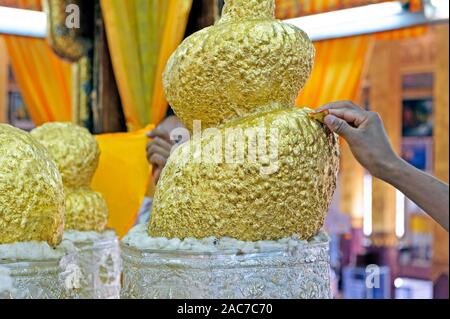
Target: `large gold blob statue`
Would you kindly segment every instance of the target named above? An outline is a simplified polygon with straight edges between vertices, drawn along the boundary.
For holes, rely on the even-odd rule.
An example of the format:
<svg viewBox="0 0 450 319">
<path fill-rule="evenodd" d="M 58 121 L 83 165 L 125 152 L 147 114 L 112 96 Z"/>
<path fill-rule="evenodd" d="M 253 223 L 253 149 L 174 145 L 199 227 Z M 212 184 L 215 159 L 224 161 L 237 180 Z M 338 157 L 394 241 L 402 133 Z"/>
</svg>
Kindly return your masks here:
<svg viewBox="0 0 450 319">
<path fill-rule="evenodd" d="M 88 231 L 103 231 L 106 227 L 108 215 L 108 211 L 106 203 L 101 194 L 91 190 L 90 185 L 93 177 L 98 166 L 100 151 L 97 141 L 85 128 L 69 123 L 48 123 L 35 129 L 31 133 L 37 140 L 47 148 L 51 156 L 57 164 L 63 180 L 65 191 L 66 214 L 65 217 L 65 229 L 69 230 Z"/>
<path fill-rule="evenodd" d="M 294 235 L 307 240 L 316 234 L 322 226 L 335 188 L 339 162 L 338 139 L 323 124 L 308 117 L 311 110 L 294 108 L 294 100 L 311 73 L 314 56 L 314 48 L 306 34 L 297 28 L 274 19 L 274 0 L 226 0 L 222 18 L 215 26 L 202 30 L 184 41 L 170 59 L 164 75 L 164 87 L 168 99 L 177 114 L 188 128 L 195 132 L 194 120 L 201 120 L 202 128 L 213 127 L 180 147 L 172 154 L 161 176 L 155 196 L 148 235 L 156 237 L 230 237 L 245 241 L 272 240 Z M 244 161 L 227 160 L 227 154 L 235 155 L 244 153 Z M 237 144 L 226 144 L 232 135 Z"/>
<path fill-rule="evenodd" d="M 41 241 L 47 242 L 52 246 L 58 245 L 61 240 L 64 226 L 64 197 L 62 180 L 55 163 L 51 159 L 46 149 L 32 138 L 30 134 L 5 124 L 0 124 L 0 244 L 8 244 L 18 242 Z"/>
</svg>

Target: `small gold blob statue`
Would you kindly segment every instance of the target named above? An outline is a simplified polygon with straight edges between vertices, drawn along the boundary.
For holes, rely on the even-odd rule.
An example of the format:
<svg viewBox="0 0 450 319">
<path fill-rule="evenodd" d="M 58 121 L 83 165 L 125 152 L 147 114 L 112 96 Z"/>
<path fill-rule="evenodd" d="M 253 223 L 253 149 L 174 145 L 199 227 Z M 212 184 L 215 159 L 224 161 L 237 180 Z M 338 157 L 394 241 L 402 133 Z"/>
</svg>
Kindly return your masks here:
<svg viewBox="0 0 450 319">
<path fill-rule="evenodd" d="M 315 55 L 315 50 L 306 33 L 296 27 L 274 19 L 275 5 L 274 0 L 226 0 L 222 17 L 215 26 L 206 28 L 194 34 L 183 42 L 169 60 L 163 77 L 165 93 L 168 101 L 177 115 L 188 128 L 192 128 L 193 120 L 201 120 L 203 128 L 214 127 L 231 119 L 241 118 L 252 113 L 268 110 L 292 107 L 299 92 L 306 82 L 311 72 Z"/>
<path fill-rule="evenodd" d="M 86 129 L 70 123 L 48 123 L 35 129 L 31 133 L 37 140 L 47 148 L 51 156 L 57 164 L 63 180 L 65 191 L 66 212 L 65 219 L 65 230 L 92 231 L 96 231 L 100 232 L 106 229 L 108 215 L 108 211 L 106 203 L 102 195 L 92 190 L 90 186 L 93 177 L 98 166 L 100 151 L 97 141 Z"/>
<path fill-rule="evenodd" d="M 55 247 L 61 242 L 64 226 L 64 196 L 62 179 L 57 167 L 44 147 L 40 144 L 28 133 L 4 124 L 0 124 L 0 244 L 9 244 L 17 242 L 44 241 Z"/>
<path fill-rule="evenodd" d="M 150 236 L 176 238 L 230 237 L 245 241 L 274 240 L 294 235 L 302 239 L 309 239 L 321 229 L 335 189 L 339 162 L 338 138 L 321 123 L 308 117 L 312 110 L 294 108 L 295 99 L 311 73 L 315 52 L 314 47 L 305 33 L 296 27 L 274 19 L 275 0 L 225 0 L 223 15 L 216 25 L 200 31 L 185 40 L 169 60 L 164 75 L 164 88 L 168 101 L 186 126 L 195 133 L 194 120 L 200 120 L 202 128 L 216 128 L 213 135 L 211 129 L 202 132 L 201 137 L 192 139 L 177 149 L 171 156 L 161 176 L 154 199 L 149 231 Z M 239 143 L 229 146 L 226 140 L 234 135 Z M 234 160 L 227 159 L 227 155 L 234 155 Z M 262 145 L 262 154 L 256 145 Z"/>
</svg>

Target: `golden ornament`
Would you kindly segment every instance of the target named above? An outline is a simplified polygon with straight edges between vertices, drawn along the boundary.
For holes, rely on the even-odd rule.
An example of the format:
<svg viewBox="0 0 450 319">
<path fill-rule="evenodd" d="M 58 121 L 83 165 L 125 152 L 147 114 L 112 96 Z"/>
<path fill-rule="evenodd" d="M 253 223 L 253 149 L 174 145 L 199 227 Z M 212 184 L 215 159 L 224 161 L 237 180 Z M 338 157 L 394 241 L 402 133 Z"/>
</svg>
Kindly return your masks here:
<svg viewBox="0 0 450 319">
<path fill-rule="evenodd" d="M 57 164 L 62 177 L 65 189 L 66 207 L 66 229 L 85 231 L 103 231 L 106 227 L 108 215 L 108 211 L 106 203 L 102 195 L 93 191 L 90 186 L 93 177 L 98 166 L 100 151 L 97 141 L 85 128 L 69 123 L 60 123 L 56 122 L 46 124 L 33 130 L 30 134 L 47 148 L 51 156 Z"/>
<path fill-rule="evenodd" d="M 310 75 L 315 55 L 315 50 L 307 35 L 296 27 L 274 19 L 275 6 L 273 0 L 227 0 L 225 5 L 222 17 L 215 26 L 206 28 L 192 35 L 184 41 L 170 58 L 163 76 L 164 90 L 169 103 L 177 115 L 188 128 L 192 130 L 193 120 L 201 120 L 203 128 L 214 127 L 231 119 L 240 118 L 253 113 L 271 109 L 288 108 L 293 105 L 298 94 Z"/>
<path fill-rule="evenodd" d="M 107 205 L 101 194 L 92 190 L 88 187 L 77 188 L 79 189 L 70 190 L 66 189 L 65 201 L 66 203 L 66 211 L 65 228 L 69 230 L 88 231 L 94 231 L 101 232 L 105 230 L 107 225 L 108 213 Z"/>
<path fill-rule="evenodd" d="M 302 239 L 309 239 L 321 229 L 335 188 L 339 164 L 339 150 L 337 136 L 311 117 L 312 110 L 294 108 L 295 99 L 311 73 L 314 57 L 314 48 L 304 31 L 274 19 L 274 0 L 226 0 L 222 19 L 214 26 L 203 30 L 186 39 L 175 52 L 168 63 L 164 76 L 164 89 L 169 102 L 178 116 L 194 134 L 194 138 L 180 147 L 171 155 L 158 183 L 149 229 L 149 236 L 179 238 L 230 237 L 245 241 L 274 240 L 294 235 Z M 208 128 L 196 139 L 194 120 L 200 120 L 202 128 Z M 229 145 L 226 141 L 232 135 L 238 143 Z"/>
<path fill-rule="evenodd" d="M 61 242 L 64 225 L 64 197 L 62 180 L 57 167 L 46 150 L 28 133 L 4 124 L 0 124 L 0 244 L 8 244 L 18 242 L 41 241 L 47 242 L 52 246 L 56 246 Z"/>
<path fill-rule="evenodd" d="M 266 128 L 265 143 L 270 146 L 270 130 L 278 130 L 279 136 L 277 160 L 267 163 L 260 159 L 253 163 L 246 157 L 244 162 L 227 164 L 222 157 L 222 164 L 205 151 L 209 144 L 218 144 L 214 136 L 205 136 L 198 140 L 192 140 L 178 148 L 171 156 L 162 174 L 154 200 L 151 222 L 149 226 L 149 234 L 154 237 L 203 238 L 211 236 L 222 237 L 230 237 L 245 241 L 274 240 L 295 234 L 302 239 L 308 239 L 316 234 L 321 228 L 336 185 L 336 176 L 339 165 L 339 155 L 337 137 L 319 123 L 308 118 L 306 109 L 291 108 L 262 113 L 230 122 L 220 128 L 223 137 L 229 128 L 245 130 L 260 126 Z M 199 144 L 203 150 L 201 161 L 196 161 L 193 155 Z M 244 153 L 248 154 L 249 137 L 245 134 L 236 134 L 246 140 Z M 225 141 L 220 148 L 225 149 Z M 269 169 L 266 175 L 264 169 Z"/>
</svg>

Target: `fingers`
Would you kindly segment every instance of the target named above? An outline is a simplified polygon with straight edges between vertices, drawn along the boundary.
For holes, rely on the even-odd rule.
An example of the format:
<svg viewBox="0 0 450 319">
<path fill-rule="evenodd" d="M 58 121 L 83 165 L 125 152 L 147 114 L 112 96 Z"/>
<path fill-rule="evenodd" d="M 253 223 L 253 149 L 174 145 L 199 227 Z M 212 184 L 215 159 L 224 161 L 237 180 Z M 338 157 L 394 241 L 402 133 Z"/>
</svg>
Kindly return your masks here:
<svg viewBox="0 0 450 319">
<path fill-rule="evenodd" d="M 164 167 L 167 161 L 167 158 L 159 154 L 155 153 L 156 154 L 151 155 L 149 159 L 150 164 L 159 168 L 160 168 Z"/>
<path fill-rule="evenodd" d="M 150 158 L 154 155 L 152 154 L 158 154 L 162 156 L 166 159 L 168 159 L 170 155 L 170 150 L 168 150 L 157 145 L 153 144 L 149 144 L 147 151 L 148 154 Z"/>
<path fill-rule="evenodd" d="M 157 137 L 147 144 L 146 149 L 147 154 L 147 158 L 150 159 L 153 154 L 159 154 L 166 158 L 166 159 L 170 157 L 173 145 L 162 139 L 158 137 Z"/>
<path fill-rule="evenodd" d="M 349 123 L 353 125 L 354 127 L 358 127 L 367 120 L 369 116 L 368 112 L 356 105 L 349 101 L 339 101 L 337 102 L 330 103 L 319 108 L 316 112 L 321 112 L 328 111 L 330 115 L 334 115 L 334 116 L 344 120 Z"/>
<path fill-rule="evenodd" d="M 148 161 L 151 162 L 151 160 L 152 156 L 156 154 L 161 156 L 167 161 L 171 154 L 172 148 L 173 147 L 169 144 L 162 146 L 154 141 L 151 142 L 146 145 L 146 152 Z"/>
<path fill-rule="evenodd" d="M 165 140 L 169 141 L 170 139 L 170 133 L 166 130 L 164 126 L 160 125 L 152 131 L 147 134 L 148 137 L 152 138 L 159 137 Z"/>
<path fill-rule="evenodd" d="M 178 128 L 182 128 L 184 127 L 180 120 L 175 116 L 170 116 L 164 120 L 152 131 L 147 134 L 148 137 L 152 138 L 156 137 L 160 137 L 168 141 L 170 140 L 170 134 L 174 129 Z"/>
<path fill-rule="evenodd" d="M 336 133 L 346 139 L 351 139 L 353 133 L 354 135 L 355 133 L 355 129 L 350 126 L 346 121 L 333 115 L 328 115 L 325 119 L 325 123 L 331 131 Z"/>
<path fill-rule="evenodd" d="M 167 141 L 159 137 L 155 137 L 149 144 L 150 145 L 156 145 L 160 147 L 169 151 L 171 150 L 174 144 L 173 142 Z"/>
<path fill-rule="evenodd" d="M 329 114 L 344 120 L 345 121 L 351 124 L 356 127 L 359 127 L 368 117 L 368 112 L 365 111 L 361 109 L 345 108 L 341 108 L 337 109 L 331 109 L 329 110 Z"/>
<path fill-rule="evenodd" d="M 361 110 L 362 109 L 353 103 L 354 102 L 348 101 L 338 101 L 330 103 L 329 103 L 317 109 L 316 112 L 322 112 L 326 110 L 339 109 L 344 108 L 357 110 Z"/>
</svg>

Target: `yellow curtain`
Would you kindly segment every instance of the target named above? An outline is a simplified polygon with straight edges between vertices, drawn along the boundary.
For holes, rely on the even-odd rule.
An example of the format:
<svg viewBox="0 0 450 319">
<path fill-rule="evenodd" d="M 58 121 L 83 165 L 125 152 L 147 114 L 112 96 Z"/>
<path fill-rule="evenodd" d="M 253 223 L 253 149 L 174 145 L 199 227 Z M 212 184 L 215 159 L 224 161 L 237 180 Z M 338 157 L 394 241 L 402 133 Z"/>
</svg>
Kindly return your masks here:
<svg viewBox="0 0 450 319">
<path fill-rule="evenodd" d="M 4 6 L 16 8 L 26 9 L 31 10 L 41 11 L 42 7 L 41 4 L 41 0 L 2 0 L 4 1 L 0 1 L 1 5 Z"/>
<path fill-rule="evenodd" d="M 127 122 L 130 130 L 135 130 L 141 128 L 150 123 L 158 123 L 164 115 L 167 108 L 167 102 L 161 98 L 160 79 L 162 75 L 163 65 L 165 65 L 168 57 L 180 42 L 184 33 L 191 6 L 193 0 L 102 0 L 101 4 L 113 66 L 117 81 Z M 153 102 L 154 98 L 158 101 Z"/>
<path fill-rule="evenodd" d="M 349 100 L 356 101 L 361 91 L 361 85 L 364 78 L 368 63 L 370 63 L 371 49 L 376 41 L 381 40 L 397 40 L 424 35 L 428 31 L 426 26 L 414 27 L 379 33 L 370 35 L 366 35 L 321 41 L 314 43 L 316 50 L 316 58 L 314 68 L 310 78 L 304 88 L 300 93 L 296 101 L 296 106 L 305 106 L 316 108 L 331 101 L 344 100 Z"/>
<path fill-rule="evenodd" d="M 394 1 L 399 1 L 397 0 L 276 0 L 276 15 L 278 19 L 287 19 L 336 10 L 340 10 L 348 8 L 373 4 L 378 3 Z M 415 12 L 422 10 L 422 0 L 410 0 L 403 2 L 408 2 L 410 6 L 410 10 Z"/>
<path fill-rule="evenodd" d="M 354 100 L 359 92 L 363 71 L 367 60 L 367 56 L 370 52 L 369 48 L 372 42 L 372 38 L 365 36 L 354 37 L 316 42 L 316 60 L 312 74 L 304 89 L 300 94 L 296 102 L 296 106 L 306 106 L 316 108 L 331 101 L 342 100 Z"/>
<path fill-rule="evenodd" d="M 168 60 L 183 38 L 192 4 L 192 0 L 170 0 L 169 3 L 167 18 L 164 29 L 163 37 L 156 70 L 156 78 L 154 88 L 154 94 L 152 103 L 153 121 L 152 123 L 157 124 L 165 117 L 168 105 L 163 90 L 162 75 Z"/>
<path fill-rule="evenodd" d="M 93 189 L 103 194 L 108 204 L 109 210 L 109 216 L 108 227 L 115 229 L 119 236 L 123 237 L 134 224 L 142 201 L 145 195 L 147 188 L 150 174 L 150 170 L 146 158 L 146 144 L 148 140 L 145 134 L 154 127 L 152 125 L 145 128 L 134 132 L 125 133 L 105 134 L 97 136 L 101 151 L 99 166 L 92 184 Z"/>
<path fill-rule="evenodd" d="M 0 37 L 0 123 L 3 123 L 7 121 L 7 112 L 9 83 L 8 82 L 8 71 L 9 61 L 6 46 L 4 42 L 3 38 Z"/>
<path fill-rule="evenodd" d="M 7 47 L 11 65 L 25 103 L 34 123 L 38 125 L 51 121 L 71 121 L 71 65 L 57 57 L 48 45 L 45 40 L 14 36 L 3 36 Z"/>
</svg>

